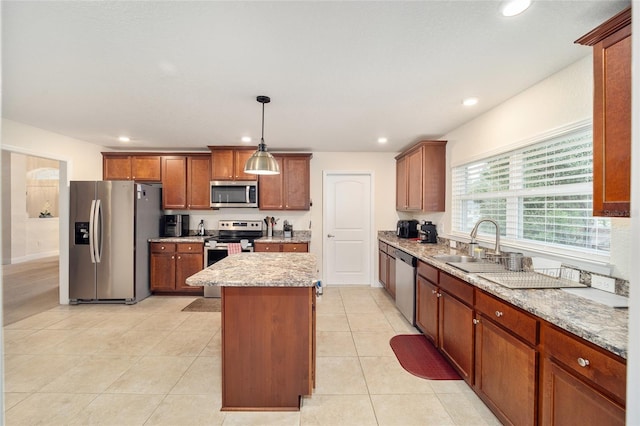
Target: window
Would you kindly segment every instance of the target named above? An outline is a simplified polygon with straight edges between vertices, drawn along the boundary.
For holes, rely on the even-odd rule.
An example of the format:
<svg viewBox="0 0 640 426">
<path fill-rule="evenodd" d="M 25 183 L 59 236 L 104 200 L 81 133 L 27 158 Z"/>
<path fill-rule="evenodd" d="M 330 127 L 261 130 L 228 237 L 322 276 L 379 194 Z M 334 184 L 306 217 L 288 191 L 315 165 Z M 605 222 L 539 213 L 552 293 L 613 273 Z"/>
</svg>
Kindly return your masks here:
<svg viewBox="0 0 640 426">
<path fill-rule="evenodd" d="M 492 218 L 498 222 L 503 243 L 536 251 L 578 255 L 588 254 L 594 257 L 608 257 L 610 246 L 610 219 L 592 217 L 592 134 L 590 126 L 583 125 L 514 150 L 453 168 L 452 173 L 452 232 L 468 235 L 478 219 L 485 217 Z M 478 233 L 492 236 L 496 233 L 491 224 L 481 224 Z"/>
</svg>

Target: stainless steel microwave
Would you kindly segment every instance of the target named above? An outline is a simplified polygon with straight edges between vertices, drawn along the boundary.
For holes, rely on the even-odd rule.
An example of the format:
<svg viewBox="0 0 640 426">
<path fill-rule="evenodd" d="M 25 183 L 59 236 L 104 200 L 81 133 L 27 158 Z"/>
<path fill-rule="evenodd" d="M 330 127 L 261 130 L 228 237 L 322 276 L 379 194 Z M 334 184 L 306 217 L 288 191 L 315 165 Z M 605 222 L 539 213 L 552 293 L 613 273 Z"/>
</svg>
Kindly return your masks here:
<svg viewBox="0 0 640 426">
<path fill-rule="evenodd" d="M 213 208 L 236 207 L 258 207 L 258 181 L 210 181 L 210 206 Z"/>
</svg>

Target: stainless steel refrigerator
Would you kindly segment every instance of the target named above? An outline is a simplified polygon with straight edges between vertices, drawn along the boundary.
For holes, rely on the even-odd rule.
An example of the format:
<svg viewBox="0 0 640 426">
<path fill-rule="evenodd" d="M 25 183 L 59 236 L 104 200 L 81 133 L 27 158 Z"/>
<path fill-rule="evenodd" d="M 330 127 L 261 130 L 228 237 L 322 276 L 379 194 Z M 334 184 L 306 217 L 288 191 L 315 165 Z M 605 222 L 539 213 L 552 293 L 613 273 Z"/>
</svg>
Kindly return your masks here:
<svg viewBox="0 0 640 426">
<path fill-rule="evenodd" d="M 160 188 L 127 181 L 72 181 L 70 185 L 69 298 L 72 304 L 83 303 L 118 302 L 132 304 L 150 296 L 149 273 L 149 257 L 148 238 L 158 237 L 161 212 L 161 201 Z"/>
</svg>

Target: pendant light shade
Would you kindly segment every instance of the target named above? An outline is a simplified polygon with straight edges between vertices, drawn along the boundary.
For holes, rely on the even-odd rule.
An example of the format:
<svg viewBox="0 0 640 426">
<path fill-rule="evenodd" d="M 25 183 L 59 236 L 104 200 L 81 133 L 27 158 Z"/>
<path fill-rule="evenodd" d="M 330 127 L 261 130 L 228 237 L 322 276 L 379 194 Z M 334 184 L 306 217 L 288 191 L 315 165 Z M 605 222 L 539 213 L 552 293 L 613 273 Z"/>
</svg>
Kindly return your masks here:
<svg viewBox="0 0 640 426">
<path fill-rule="evenodd" d="M 270 102 L 270 98 L 266 96 L 258 96 L 256 100 L 260 103 L 262 103 L 262 130 L 261 141 L 256 152 L 249 158 L 245 164 L 244 172 L 249 174 L 266 175 L 273 175 L 281 173 L 279 167 L 277 160 L 267 151 L 266 145 L 264 142 L 264 104 Z"/>
</svg>

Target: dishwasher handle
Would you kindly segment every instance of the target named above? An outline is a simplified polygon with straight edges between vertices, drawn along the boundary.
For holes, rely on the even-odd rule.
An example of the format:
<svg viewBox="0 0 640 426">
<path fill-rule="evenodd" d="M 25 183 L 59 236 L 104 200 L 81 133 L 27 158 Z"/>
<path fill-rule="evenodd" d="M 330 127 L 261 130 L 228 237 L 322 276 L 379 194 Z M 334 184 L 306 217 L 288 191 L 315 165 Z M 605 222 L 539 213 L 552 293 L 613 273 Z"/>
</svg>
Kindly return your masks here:
<svg viewBox="0 0 640 426">
<path fill-rule="evenodd" d="M 411 266 L 412 267 L 416 267 L 417 263 L 417 259 L 413 256 L 401 250 L 397 249 L 396 248 L 395 253 L 396 260 L 399 260 Z"/>
</svg>

